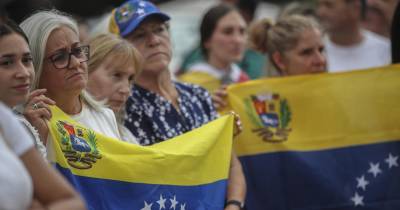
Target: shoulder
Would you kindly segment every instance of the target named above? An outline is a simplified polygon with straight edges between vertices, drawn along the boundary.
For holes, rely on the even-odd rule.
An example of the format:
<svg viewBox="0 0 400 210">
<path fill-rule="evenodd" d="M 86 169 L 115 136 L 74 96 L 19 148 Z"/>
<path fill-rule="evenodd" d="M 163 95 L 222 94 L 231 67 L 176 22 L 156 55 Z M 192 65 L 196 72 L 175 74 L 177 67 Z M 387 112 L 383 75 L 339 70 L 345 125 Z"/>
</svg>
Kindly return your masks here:
<svg viewBox="0 0 400 210">
<path fill-rule="evenodd" d="M 9 108 L 4 105 L 0 102 L 0 131 L 6 143 L 17 155 L 21 155 L 26 152 L 29 148 L 33 147 L 33 140 L 26 130 Z"/>
<path fill-rule="evenodd" d="M 374 33 L 369 31 L 364 30 L 363 32 L 364 38 L 365 36 L 366 42 L 367 44 L 376 46 L 376 47 L 380 46 L 385 48 L 389 48 L 390 46 L 390 40 L 387 38 Z"/>
<path fill-rule="evenodd" d="M 177 89 L 180 94 L 184 94 L 191 95 L 195 97 L 197 96 L 199 97 L 210 96 L 209 92 L 204 88 L 198 85 L 189 83 L 175 82 L 175 85 Z"/>
</svg>

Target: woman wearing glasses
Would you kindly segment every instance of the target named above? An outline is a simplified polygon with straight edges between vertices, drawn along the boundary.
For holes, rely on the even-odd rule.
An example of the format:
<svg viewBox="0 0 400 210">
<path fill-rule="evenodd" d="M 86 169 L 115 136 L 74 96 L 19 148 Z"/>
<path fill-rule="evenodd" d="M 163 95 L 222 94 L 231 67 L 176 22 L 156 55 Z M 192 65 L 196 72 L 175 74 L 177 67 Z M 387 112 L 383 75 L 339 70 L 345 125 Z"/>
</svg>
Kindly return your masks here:
<svg viewBox="0 0 400 210">
<path fill-rule="evenodd" d="M 85 90 L 88 76 L 87 65 L 86 63 L 89 59 L 89 46 L 82 46 L 79 40 L 78 29 L 76 23 L 66 16 L 55 10 L 51 11 L 41 11 L 29 17 L 21 23 L 21 27 L 27 35 L 30 41 L 35 70 L 34 88 L 45 89 L 46 91 L 45 95 L 54 101 L 57 106 L 76 121 L 83 125 L 107 136 L 120 139 L 120 137 L 115 116 L 112 110 L 106 108 L 101 104 L 94 100 Z M 37 121 L 44 120 L 41 116 L 37 116 Z"/>
</svg>

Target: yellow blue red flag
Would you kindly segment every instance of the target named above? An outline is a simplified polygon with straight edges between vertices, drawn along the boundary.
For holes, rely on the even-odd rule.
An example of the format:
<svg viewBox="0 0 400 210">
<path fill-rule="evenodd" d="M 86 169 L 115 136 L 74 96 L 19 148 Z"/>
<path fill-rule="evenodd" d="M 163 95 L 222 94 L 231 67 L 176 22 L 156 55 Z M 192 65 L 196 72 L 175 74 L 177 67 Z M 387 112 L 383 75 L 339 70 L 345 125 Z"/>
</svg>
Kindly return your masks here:
<svg viewBox="0 0 400 210">
<path fill-rule="evenodd" d="M 376 210 L 380 209 L 391 210 L 400 209 L 400 169 L 399 165 L 400 145 L 400 66 L 390 66 L 382 68 L 335 74 L 323 74 L 263 79 L 235 85 L 228 87 L 228 96 L 231 107 L 240 115 L 245 129 L 235 143 L 235 150 L 240 157 L 246 177 L 248 187 L 247 204 L 248 209 L 255 210 L 273 209 L 278 210 L 296 209 L 307 210 L 331 209 L 340 210 L 363 209 Z"/>
<path fill-rule="evenodd" d="M 52 118 L 49 124 L 54 146 L 56 167 L 83 196 L 89 208 L 93 210 L 113 210 L 132 209 L 136 210 L 167 209 L 223 209 L 226 191 L 227 180 L 231 155 L 232 143 L 233 117 L 229 116 L 222 117 L 199 128 L 170 140 L 150 146 L 145 147 L 131 144 L 104 136 L 77 123 L 55 106 L 52 109 Z"/>
</svg>

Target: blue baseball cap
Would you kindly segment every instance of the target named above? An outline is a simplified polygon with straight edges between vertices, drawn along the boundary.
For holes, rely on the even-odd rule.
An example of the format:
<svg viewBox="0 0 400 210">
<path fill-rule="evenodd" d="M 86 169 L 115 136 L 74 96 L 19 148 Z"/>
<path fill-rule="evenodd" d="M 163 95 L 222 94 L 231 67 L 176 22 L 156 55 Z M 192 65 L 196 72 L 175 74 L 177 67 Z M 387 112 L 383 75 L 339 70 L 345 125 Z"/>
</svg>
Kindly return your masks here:
<svg viewBox="0 0 400 210">
<path fill-rule="evenodd" d="M 127 35 L 133 31 L 138 27 L 140 23 L 148 17 L 153 16 L 159 17 L 161 20 L 166 21 L 170 20 L 170 17 L 166 14 L 161 12 L 158 7 L 157 7 L 152 3 L 148 1 L 140 0 L 129 0 L 113 10 L 111 18 L 110 25 L 109 29 L 111 33 L 118 34 L 123 37 Z"/>
</svg>

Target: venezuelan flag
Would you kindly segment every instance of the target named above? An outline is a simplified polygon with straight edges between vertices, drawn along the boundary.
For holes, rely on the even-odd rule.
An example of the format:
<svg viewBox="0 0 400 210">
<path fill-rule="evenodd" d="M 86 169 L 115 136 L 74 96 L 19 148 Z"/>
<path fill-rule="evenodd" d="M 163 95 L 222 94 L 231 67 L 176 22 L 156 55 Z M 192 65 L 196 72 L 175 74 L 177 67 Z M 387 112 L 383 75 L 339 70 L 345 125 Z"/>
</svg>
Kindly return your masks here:
<svg viewBox="0 0 400 210">
<path fill-rule="evenodd" d="M 383 68 L 335 74 L 323 74 L 264 79 L 235 85 L 228 87 L 228 98 L 233 109 L 240 114 L 245 129 L 235 143 L 235 149 L 243 165 L 248 187 L 247 208 L 253 210 L 264 210 L 268 209 L 279 210 L 320 210 L 324 209 L 335 210 L 363 209 L 376 210 L 400 210 L 400 169 L 399 165 L 400 145 L 400 66 L 389 66 Z"/>
<path fill-rule="evenodd" d="M 187 209 L 223 209 L 231 154 L 232 144 L 233 117 L 229 116 L 222 117 L 202 127 L 170 140 L 150 146 L 145 147 L 131 144 L 104 136 L 75 122 L 57 107 L 51 107 L 53 116 L 49 124 L 55 156 L 55 164 L 57 168 L 82 195 L 86 201 L 89 209 L 97 210 L 160 209 L 175 209 L 180 210 Z"/>
</svg>

